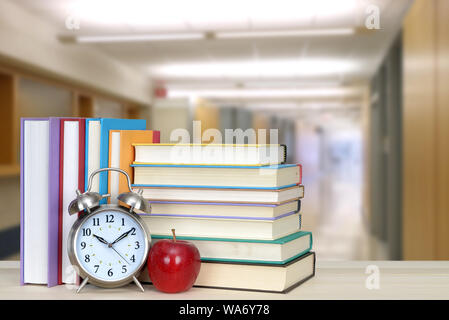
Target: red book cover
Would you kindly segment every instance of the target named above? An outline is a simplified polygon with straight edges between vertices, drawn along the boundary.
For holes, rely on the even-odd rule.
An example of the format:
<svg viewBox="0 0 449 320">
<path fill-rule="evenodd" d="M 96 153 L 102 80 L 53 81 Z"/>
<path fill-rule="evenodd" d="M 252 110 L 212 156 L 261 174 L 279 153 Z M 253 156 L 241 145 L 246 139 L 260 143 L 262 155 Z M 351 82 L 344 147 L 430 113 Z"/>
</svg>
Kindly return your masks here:
<svg viewBox="0 0 449 320">
<path fill-rule="evenodd" d="M 153 130 L 153 143 L 160 143 L 160 131 L 155 130 L 154 132 Z"/>
<path fill-rule="evenodd" d="M 78 170 L 78 190 L 84 191 L 85 162 L 85 119 L 77 118 L 65 118 L 61 119 L 60 132 L 60 155 L 59 178 L 59 217 L 58 240 L 58 284 L 63 284 L 62 279 L 63 270 L 62 269 L 63 243 L 62 245 L 63 237 L 63 213 L 68 209 L 63 207 L 63 191 L 64 147 L 64 121 L 79 121 L 79 135 Z"/>
<path fill-rule="evenodd" d="M 62 248 L 62 210 L 63 203 L 62 205 L 63 197 L 62 195 L 63 191 L 63 170 L 64 136 L 64 120 L 66 119 L 61 119 L 60 126 L 60 155 L 59 160 L 60 158 L 59 169 L 59 197 L 58 228 L 58 285 L 62 285 L 62 254 L 61 256 Z"/>
</svg>

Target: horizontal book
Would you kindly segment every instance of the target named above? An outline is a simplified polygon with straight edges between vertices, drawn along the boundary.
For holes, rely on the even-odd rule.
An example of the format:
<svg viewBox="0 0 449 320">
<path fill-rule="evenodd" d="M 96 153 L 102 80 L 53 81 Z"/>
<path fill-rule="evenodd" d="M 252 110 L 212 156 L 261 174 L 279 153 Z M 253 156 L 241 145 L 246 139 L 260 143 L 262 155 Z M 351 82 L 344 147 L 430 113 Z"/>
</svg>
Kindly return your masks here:
<svg viewBox="0 0 449 320">
<path fill-rule="evenodd" d="M 50 287 L 58 284 L 58 266 L 59 260 L 58 256 L 59 210 L 59 171 L 60 139 L 60 118 L 49 117 L 51 118 L 21 118 L 21 135 L 20 158 L 21 163 L 20 178 L 20 200 L 21 204 L 20 221 L 21 230 L 20 243 L 20 254 L 21 268 L 20 281 L 22 285 L 27 283 L 38 284 L 46 284 Z"/>
<path fill-rule="evenodd" d="M 270 190 L 249 188 L 247 189 L 231 188 L 227 188 L 187 187 L 148 187 L 138 188 L 143 190 L 143 198 L 154 201 L 205 202 L 212 202 L 251 203 L 279 204 L 303 198 L 304 194 L 304 188 L 301 184 L 290 187 Z"/>
<path fill-rule="evenodd" d="M 208 165 L 212 164 L 219 165 L 230 165 L 257 166 L 273 164 L 280 164 L 285 162 L 287 153 L 285 145 L 273 144 L 150 144 L 134 143 L 136 155 L 135 162 L 139 163 L 154 164 L 181 164 Z"/>
<path fill-rule="evenodd" d="M 310 251 L 312 247 L 312 233 L 305 231 L 299 231 L 276 240 L 259 240 L 237 239 L 213 238 L 189 237 L 176 236 L 177 240 L 184 240 L 194 244 L 198 248 L 202 261 L 221 261 L 272 264 L 284 264 Z M 172 236 L 156 235 L 152 234 L 152 241 L 155 243 L 163 239 L 172 239 Z"/>
<path fill-rule="evenodd" d="M 159 187 L 163 186 L 168 187 L 174 186 L 185 187 L 193 187 L 234 188 L 275 189 L 290 187 L 301 183 L 301 165 L 289 164 L 258 167 L 234 166 L 206 166 L 184 165 L 149 165 L 133 164 L 134 170 L 134 187 Z"/>
<path fill-rule="evenodd" d="M 131 144 L 136 143 L 159 143 L 160 139 L 160 132 L 151 130 L 109 130 L 109 167 L 119 168 L 126 172 L 131 179 L 133 176 L 133 168 L 129 166 L 133 163 L 135 156 L 134 148 Z M 108 192 L 111 196 L 108 200 L 113 203 L 117 203 L 117 196 L 122 193 L 128 192 L 128 183 L 126 177 L 118 172 L 110 171 L 108 181 Z"/>
<path fill-rule="evenodd" d="M 89 175 L 94 171 L 100 168 L 107 168 L 109 163 L 109 130 L 146 130 L 146 120 L 132 119 L 125 119 L 93 118 L 91 119 L 86 119 L 86 141 L 85 146 L 86 150 L 85 165 L 85 185 L 87 188 Z M 101 194 L 108 194 L 108 172 L 103 172 L 93 177 L 92 191 L 98 192 Z M 100 203 L 106 203 L 107 199 L 102 199 Z"/>
<path fill-rule="evenodd" d="M 149 214 L 140 214 L 152 234 L 167 235 L 171 235 L 171 229 L 176 229 L 176 234 L 180 236 L 188 236 L 218 238 L 236 238 L 266 240 L 275 240 L 295 232 L 299 231 L 300 225 L 299 213 L 292 213 L 274 220 L 246 219 L 203 218 L 194 218 L 166 216 L 162 217 Z"/>
<path fill-rule="evenodd" d="M 201 202 L 182 202 L 160 201 L 150 201 L 151 206 L 152 208 L 151 215 L 165 217 L 171 216 L 186 217 L 219 218 L 253 219 L 268 220 L 273 220 L 290 213 L 299 211 L 299 200 L 276 205 L 278 204 L 253 204 L 231 203 Z"/>
<path fill-rule="evenodd" d="M 202 287 L 222 289 L 228 289 L 284 293 L 288 292 L 310 279 L 315 275 L 315 252 L 309 252 L 299 257 L 284 264 L 259 264 L 240 262 L 216 261 L 202 261 L 200 272 L 194 284 L 195 287 Z M 143 282 L 152 282 L 147 272 L 143 272 L 139 279 Z"/>
</svg>

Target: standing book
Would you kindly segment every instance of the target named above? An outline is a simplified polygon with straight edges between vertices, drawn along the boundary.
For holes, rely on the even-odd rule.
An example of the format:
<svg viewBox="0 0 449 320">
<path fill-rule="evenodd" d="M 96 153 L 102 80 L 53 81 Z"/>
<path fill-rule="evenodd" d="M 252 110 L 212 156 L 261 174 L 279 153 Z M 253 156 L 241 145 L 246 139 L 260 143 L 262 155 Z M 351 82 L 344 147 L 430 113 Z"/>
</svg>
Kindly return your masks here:
<svg viewBox="0 0 449 320">
<path fill-rule="evenodd" d="M 88 179 L 91 173 L 100 168 L 107 168 L 109 163 L 109 130 L 146 130 L 146 120 L 134 119 L 121 119 L 99 118 L 94 118 L 92 119 L 86 119 L 86 139 L 85 186 L 87 189 L 88 183 Z M 108 172 L 104 172 L 94 176 L 92 187 L 92 191 L 98 192 L 101 194 L 108 194 Z M 101 199 L 102 204 L 106 203 L 106 199 Z"/>
<path fill-rule="evenodd" d="M 50 287 L 58 284 L 58 259 L 59 205 L 59 186 L 60 118 L 49 117 L 51 118 L 21 118 L 21 138 L 20 155 L 21 169 L 20 174 L 21 204 L 20 216 L 21 220 L 20 253 L 21 268 L 20 277 L 21 284 L 46 284 Z"/>
<path fill-rule="evenodd" d="M 133 168 L 129 166 L 133 163 L 135 156 L 135 151 L 132 143 L 160 143 L 160 132 L 151 130 L 110 130 L 109 135 L 109 167 L 119 168 L 126 172 L 132 180 L 133 176 Z M 112 204 L 117 201 L 116 199 L 119 194 L 129 191 L 128 188 L 128 184 L 125 176 L 117 172 L 113 171 L 109 172 L 108 185 L 108 193 L 111 194 L 110 200 Z"/>
<path fill-rule="evenodd" d="M 76 190 L 84 191 L 84 178 L 85 172 L 84 168 L 85 150 L 85 119 L 75 118 L 70 118 L 66 119 L 61 119 L 60 130 L 61 134 L 60 139 L 60 146 L 59 205 L 59 255 L 58 284 L 66 283 L 71 284 L 77 283 L 78 278 L 71 265 L 67 252 L 67 247 L 68 235 L 73 224 L 77 219 L 76 215 L 70 216 L 67 209 L 71 201 L 76 198 Z"/>
</svg>

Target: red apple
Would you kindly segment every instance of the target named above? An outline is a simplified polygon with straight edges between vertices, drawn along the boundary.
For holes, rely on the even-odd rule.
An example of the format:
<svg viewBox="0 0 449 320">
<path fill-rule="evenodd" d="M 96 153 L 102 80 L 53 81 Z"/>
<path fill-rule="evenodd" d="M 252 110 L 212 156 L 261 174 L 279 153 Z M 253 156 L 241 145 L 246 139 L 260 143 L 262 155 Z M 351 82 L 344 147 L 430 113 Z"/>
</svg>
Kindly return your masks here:
<svg viewBox="0 0 449 320">
<path fill-rule="evenodd" d="M 177 240 L 175 234 L 175 230 L 172 228 L 173 236 L 173 240 L 161 240 L 155 243 L 150 249 L 147 266 L 148 268 L 150 279 L 157 289 L 163 292 L 174 293 L 185 291 L 192 287 L 199 273 L 201 265 L 199 250 L 192 243 L 185 241 Z"/>
</svg>

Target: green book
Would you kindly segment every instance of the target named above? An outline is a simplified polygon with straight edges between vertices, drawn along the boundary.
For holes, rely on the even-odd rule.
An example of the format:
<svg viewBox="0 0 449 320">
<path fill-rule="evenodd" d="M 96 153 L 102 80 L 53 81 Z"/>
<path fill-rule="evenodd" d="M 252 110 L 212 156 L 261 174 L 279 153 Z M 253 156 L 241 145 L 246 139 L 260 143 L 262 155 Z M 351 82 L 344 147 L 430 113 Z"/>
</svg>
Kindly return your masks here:
<svg viewBox="0 0 449 320">
<path fill-rule="evenodd" d="M 202 261 L 235 262 L 265 264 L 285 264 L 309 252 L 312 248 L 312 233 L 307 231 L 299 231 L 275 240 L 259 240 L 237 239 L 213 238 L 185 236 L 177 236 L 176 239 L 188 241 L 192 243 L 198 248 Z M 163 239 L 172 239 L 172 236 L 164 235 L 152 235 L 153 243 Z"/>
</svg>

